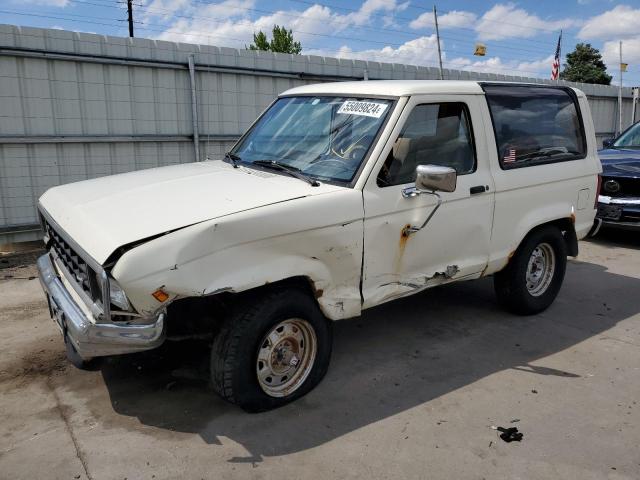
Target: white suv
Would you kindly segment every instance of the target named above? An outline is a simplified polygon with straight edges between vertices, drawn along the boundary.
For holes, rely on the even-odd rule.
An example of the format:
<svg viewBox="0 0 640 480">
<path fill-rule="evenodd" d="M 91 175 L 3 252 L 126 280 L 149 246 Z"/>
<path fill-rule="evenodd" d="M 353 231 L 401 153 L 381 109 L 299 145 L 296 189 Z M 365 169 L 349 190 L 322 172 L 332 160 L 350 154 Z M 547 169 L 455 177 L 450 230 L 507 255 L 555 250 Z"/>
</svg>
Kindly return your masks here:
<svg viewBox="0 0 640 480">
<path fill-rule="evenodd" d="M 41 197 L 39 207 L 49 253 L 38 261 L 51 312 L 63 332 L 69 360 L 81 367 L 94 357 L 154 349 L 172 335 L 206 331 L 212 335 L 211 376 L 215 389 L 226 399 L 254 412 L 279 406 L 309 392 L 327 372 L 332 345 L 331 322 L 360 315 L 364 309 L 441 284 L 493 275 L 498 300 L 516 314 L 533 314 L 548 308 L 560 290 L 568 256 L 578 255 L 578 240 L 587 234 L 594 221 L 600 167 L 587 99 L 580 90 L 558 86 L 446 81 L 369 81 L 308 85 L 283 92 L 222 160 L 172 166 L 106 177 L 52 188 Z"/>
</svg>

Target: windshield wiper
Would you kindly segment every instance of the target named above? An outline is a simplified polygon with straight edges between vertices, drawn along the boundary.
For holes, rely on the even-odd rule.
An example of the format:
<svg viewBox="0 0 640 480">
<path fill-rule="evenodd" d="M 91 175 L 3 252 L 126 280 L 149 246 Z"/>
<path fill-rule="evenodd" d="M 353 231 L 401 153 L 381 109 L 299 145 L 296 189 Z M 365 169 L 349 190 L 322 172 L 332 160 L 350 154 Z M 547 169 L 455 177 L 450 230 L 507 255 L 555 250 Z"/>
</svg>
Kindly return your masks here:
<svg viewBox="0 0 640 480">
<path fill-rule="evenodd" d="M 304 181 L 315 187 L 321 185 L 318 181 L 309 177 L 301 172 L 298 168 L 273 160 L 254 160 L 252 164 L 280 171 L 286 172 L 292 176 Z"/>
<path fill-rule="evenodd" d="M 230 160 L 234 168 L 239 168 L 238 161 L 241 161 L 241 157 L 231 152 L 226 152 L 224 158 Z"/>
</svg>

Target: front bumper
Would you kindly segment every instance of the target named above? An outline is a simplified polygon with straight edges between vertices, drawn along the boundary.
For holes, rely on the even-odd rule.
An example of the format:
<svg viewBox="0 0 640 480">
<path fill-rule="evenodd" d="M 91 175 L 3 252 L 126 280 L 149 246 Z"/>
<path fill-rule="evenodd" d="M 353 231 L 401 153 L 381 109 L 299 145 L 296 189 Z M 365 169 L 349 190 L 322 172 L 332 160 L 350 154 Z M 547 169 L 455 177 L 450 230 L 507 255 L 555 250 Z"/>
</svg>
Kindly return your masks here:
<svg viewBox="0 0 640 480">
<path fill-rule="evenodd" d="M 148 324 L 128 324 L 123 322 L 93 323 L 78 305 L 61 280 L 49 254 L 45 254 L 38 259 L 37 264 L 41 284 L 47 296 L 51 316 L 56 321 L 66 340 L 70 342 L 83 359 L 88 359 L 99 356 L 104 356 L 137 352 L 155 348 L 161 345 L 164 340 L 165 313 L 161 313 Z"/>
<path fill-rule="evenodd" d="M 611 197 L 600 194 L 599 198 L 597 219 L 602 220 L 602 226 L 605 227 L 629 230 L 640 230 L 640 198 L 630 197 Z M 618 212 L 613 219 L 604 209 L 618 208 Z"/>
</svg>

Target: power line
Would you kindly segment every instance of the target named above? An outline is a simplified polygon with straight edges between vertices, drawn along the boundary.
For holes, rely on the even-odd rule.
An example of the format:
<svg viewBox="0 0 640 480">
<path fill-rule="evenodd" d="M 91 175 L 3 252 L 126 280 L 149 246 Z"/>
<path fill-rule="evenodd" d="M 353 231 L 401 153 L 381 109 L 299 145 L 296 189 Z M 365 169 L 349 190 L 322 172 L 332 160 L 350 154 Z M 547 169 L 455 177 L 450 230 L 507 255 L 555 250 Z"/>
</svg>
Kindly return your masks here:
<svg viewBox="0 0 640 480">
<path fill-rule="evenodd" d="M 163 12 L 170 13 L 173 17 L 197 20 L 211 20 L 218 23 L 222 23 L 233 22 L 230 18 L 213 17 L 202 15 L 195 16 L 191 15 L 177 14 L 174 10 L 161 8 L 157 7 L 153 8 L 146 6 L 140 4 L 140 7 L 148 12 Z M 294 33 L 316 36 L 324 36 L 330 38 L 340 38 L 342 39 L 399 46 L 403 44 L 381 41 L 378 42 L 367 39 L 361 39 L 357 37 L 337 37 L 334 35 L 322 34 L 292 29 Z M 378 27 L 356 26 L 360 29 L 375 31 L 377 34 L 381 31 L 386 31 L 415 38 L 417 34 L 411 33 L 404 30 L 391 29 L 383 27 Z M 236 7 L 240 9 L 254 11 L 271 14 L 279 13 L 290 17 L 299 19 L 304 17 L 297 15 L 293 15 L 282 12 Z M 111 5 L 98 4 L 82 0 L 69 0 L 69 3 L 85 4 L 99 6 L 114 8 L 119 8 Z M 254 26 L 255 21 L 249 19 L 233 20 L 234 25 L 241 24 Z M 458 41 L 463 41 L 474 42 L 474 40 L 451 36 L 443 36 L 440 38 Z M 491 43 L 487 45 L 492 48 L 505 49 L 513 52 L 513 47 L 509 46 L 504 46 Z M 551 45 L 553 44 L 527 39 L 520 39 L 518 40 L 536 43 L 543 45 Z M 539 50 L 526 49 L 521 47 L 517 50 L 535 53 L 539 53 Z M 351 25 L 351 22 L 340 21 L 334 20 L 335 23 L 346 24 Z M 478 33 L 473 29 L 461 27 L 456 27 L 465 30 L 469 30 Z M 166 25 L 147 23 L 149 25 L 156 25 L 166 27 Z M 216 5 L 211 3 L 197 2 L 206 5 Z"/>
<path fill-rule="evenodd" d="M 241 44 L 245 42 L 245 39 L 234 38 L 226 36 L 217 35 L 206 32 L 191 31 L 187 33 L 183 32 L 173 31 L 165 25 L 158 24 L 146 23 L 150 26 L 156 25 L 162 27 L 162 29 L 156 29 L 148 27 L 141 30 L 160 32 L 175 35 L 181 35 L 191 37 L 195 36 L 209 39 L 214 38 L 222 38 L 235 41 Z M 336 37 L 335 35 L 321 34 L 313 32 L 298 32 L 320 37 L 341 38 L 348 40 L 398 46 L 405 45 L 399 43 L 379 41 L 354 37 Z M 3 13 L 44 18 L 50 18 L 68 21 L 73 21 L 73 19 L 65 18 L 60 16 L 44 15 L 11 11 L 3 11 Z M 105 17 L 94 17 L 83 15 L 72 14 L 68 13 L 67 16 L 76 17 L 84 19 L 90 18 L 102 20 Z M 83 20 L 85 23 L 115 27 L 116 25 L 106 23 Z M 321 47 L 314 47 L 329 52 L 336 52 L 341 56 L 345 56 L 343 50 L 328 50 Z M 507 71 L 514 72 L 518 69 L 508 68 L 493 68 L 497 71 Z M 466 42 L 472 40 L 460 39 L 456 37 L 442 37 L 456 41 L 461 41 Z M 447 61 L 447 64 L 454 65 L 458 68 L 467 68 L 467 66 Z M 502 58 L 517 60 L 521 58 L 512 57 L 503 55 Z M 73 2 L 91 4 L 91 2 L 86 2 L 79 0 L 70 0 Z M 454 48 L 449 48 L 445 51 L 454 52 L 461 52 Z M 519 47 L 519 49 L 509 48 L 510 51 L 527 51 Z M 541 73 L 535 71 L 527 71 L 524 73 L 532 73 L 538 75 Z M 200 17 L 186 16 L 182 16 L 186 18 L 196 19 Z M 422 47 L 425 49 L 435 50 L 435 47 Z M 492 48 L 508 48 L 497 45 Z M 99 6 L 108 6 L 110 5 L 93 4 Z M 226 18 L 219 23 L 228 21 Z M 535 53 L 539 53 L 538 51 L 528 50 Z M 352 52 L 357 56 L 358 52 Z M 526 60 L 531 58 L 527 55 Z"/>
<path fill-rule="evenodd" d="M 376 43 L 382 45 L 389 45 L 398 47 L 403 45 L 403 43 L 384 41 L 379 41 L 350 36 L 338 36 L 298 30 L 291 30 L 295 33 L 307 35 L 363 42 L 366 43 Z M 231 19 L 215 17 L 175 14 L 172 10 L 159 8 L 152 10 L 157 11 L 171 12 L 174 17 L 195 20 L 211 20 L 215 23 L 223 24 L 228 23 Z M 446 36 L 442 36 L 441 38 L 454 41 L 463 42 L 468 42 L 473 46 L 474 40 L 462 37 Z M 366 28 L 368 29 L 389 31 L 406 35 L 414 39 L 416 38 L 415 34 L 404 31 L 400 31 L 382 28 L 378 29 L 374 28 Z M 499 45 L 491 43 L 487 45 L 493 49 L 503 49 L 513 53 L 514 47 Z M 234 24 L 254 25 L 254 21 L 244 20 L 236 20 Z M 534 53 L 539 54 L 539 50 L 526 49 L 519 46 L 518 51 Z M 526 55 L 518 57 L 511 56 L 507 57 L 502 57 L 508 58 L 528 60 L 530 55 Z M 71 3 L 80 3 L 96 5 L 90 2 L 79 0 L 70 0 Z M 147 22 L 148 25 L 153 25 L 167 27 L 166 25 L 149 23 Z M 142 7 L 148 11 L 152 11 L 149 7 Z M 435 47 L 423 47 L 429 49 L 435 49 Z M 194 33 L 202 33 L 200 32 L 194 31 Z M 456 50 L 451 48 L 447 50 Z"/>
<path fill-rule="evenodd" d="M 277 13 L 284 16 L 301 19 L 305 17 L 304 16 L 291 14 L 283 11 L 275 11 L 260 9 L 236 6 L 234 6 L 234 9 L 256 12 L 271 15 Z M 202 5 L 216 5 L 215 3 L 211 3 L 201 0 L 190 0 L 194 3 Z M 538 29 L 540 28 L 514 24 L 509 24 L 515 26 L 519 26 L 523 28 L 534 29 Z M 413 21 L 415 18 L 401 17 L 396 16 L 395 18 L 409 21 Z M 352 22 L 338 21 L 334 19 L 332 22 L 352 25 Z M 369 15 L 376 16 L 382 15 L 374 12 Z M 320 6 L 326 6 L 325 4 L 319 3 L 314 3 Z M 507 24 L 507 22 L 491 21 L 495 23 L 503 23 Z M 556 30 L 550 29 L 541 29 L 553 32 Z M 491 31 L 482 31 L 486 33 L 495 33 Z M 479 30 L 473 29 L 469 29 L 477 32 L 481 32 Z M 382 29 L 382 27 L 380 28 L 375 27 L 376 31 Z M 403 31 L 393 30 L 392 31 L 401 32 Z M 360 26 L 358 28 L 364 28 L 366 27 Z M 549 43 L 547 42 L 537 42 L 540 43 Z M 298 2 L 302 0 L 294 0 Z"/>
<path fill-rule="evenodd" d="M 192 31 L 188 33 L 147 27 L 141 27 L 139 30 L 173 34 L 182 36 L 206 38 L 210 43 L 211 37 L 218 38 L 223 38 L 226 40 L 234 40 L 242 45 L 246 41 L 243 39 L 215 35 L 205 32 Z M 357 59 L 362 58 L 357 51 L 346 53 L 342 50 L 329 50 L 321 46 L 315 48 L 320 50 L 325 54 L 334 53 L 336 57 Z M 490 69 L 497 72 L 502 71 L 513 75 L 517 72 L 530 73 L 535 76 L 540 75 L 540 71 L 526 70 L 520 70 L 514 67 L 499 68 L 494 66 Z M 466 70 L 475 66 L 472 65 L 462 65 L 458 63 L 450 61 L 443 61 L 443 64 L 451 65 L 457 69 Z M 70 20 L 64 18 L 44 15 L 20 13 L 16 12 L 5 12 L 2 13 L 12 13 L 21 15 L 32 16 L 43 18 L 52 18 L 62 20 Z M 85 20 L 85 23 L 108 26 L 117 26 L 108 23 Z M 434 66 L 425 63 L 424 66 Z M 425 48 L 434 49 L 434 47 L 423 47 Z M 90 18 L 100 18 L 98 17 L 87 17 Z M 375 53 L 371 56 L 376 57 Z"/>
<path fill-rule="evenodd" d="M 361 10 L 345 7 L 307 0 L 287 0 L 290 2 L 305 4 L 311 6 L 317 5 L 333 9 L 343 10 L 357 13 Z M 555 32 L 557 29 L 552 29 L 540 27 L 535 27 L 501 21 L 502 20 L 493 20 L 481 18 L 481 20 L 488 22 L 522 27 L 528 29 Z M 411 4 L 406 8 L 412 8 L 424 11 L 431 14 L 431 9 L 417 5 Z M 410 21 L 416 20 L 415 18 L 403 17 L 394 15 L 394 18 Z M 387 14 L 374 12 L 369 14 L 372 16 L 385 17 Z M 442 11 L 439 16 L 447 15 L 456 11 Z M 196 3 L 204 3 L 206 2 L 199 1 Z M 494 32 L 485 32 L 489 34 Z M 455 28 L 461 28 L 460 26 Z"/>
</svg>

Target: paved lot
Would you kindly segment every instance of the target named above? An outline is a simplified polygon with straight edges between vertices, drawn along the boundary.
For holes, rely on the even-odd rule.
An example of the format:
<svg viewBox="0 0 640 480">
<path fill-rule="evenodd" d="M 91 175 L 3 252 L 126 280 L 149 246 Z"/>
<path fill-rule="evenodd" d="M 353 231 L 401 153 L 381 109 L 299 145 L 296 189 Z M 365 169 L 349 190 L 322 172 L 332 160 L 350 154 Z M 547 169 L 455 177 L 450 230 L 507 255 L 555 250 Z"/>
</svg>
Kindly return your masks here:
<svg viewBox="0 0 640 480">
<path fill-rule="evenodd" d="M 553 308 L 536 317 L 518 318 L 500 311 L 495 304 L 490 279 L 440 288 L 368 311 L 362 318 L 336 323 L 333 363 L 321 386 L 302 400 L 280 410 L 252 416 L 220 400 L 207 388 L 205 347 L 195 344 L 167 344 L 158 351 L 107 360 L 98 371 L 84 372 L 65 364 L 62 341 L 50 319 L 32 266 L 0 269 L 0 478 L 12 479 L 313 478 L 426 478 L 433 479 L 640 478 L 640 240 L 640 236 L 616 234 L 581 243 L 581 256 L 570 264 L 564 286 Z M 499 439 L 490 425 L 517 426 L 524 434 L 523 442 L 508 444 Z"/>
</svg>

